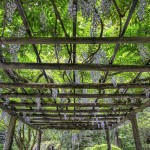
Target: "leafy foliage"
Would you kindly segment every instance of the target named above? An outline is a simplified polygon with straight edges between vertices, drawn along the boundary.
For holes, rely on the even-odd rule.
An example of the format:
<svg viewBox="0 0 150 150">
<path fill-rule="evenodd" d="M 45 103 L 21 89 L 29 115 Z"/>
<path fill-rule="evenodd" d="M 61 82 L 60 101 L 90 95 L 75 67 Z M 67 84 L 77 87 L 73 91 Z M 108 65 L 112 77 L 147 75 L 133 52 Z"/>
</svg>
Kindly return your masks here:
<svg viewBox="0 0 150 150">
<path fill-rule="evenodd" d="M 94 147 L 90 148 L 86 148 L 83 150 L 107 150 L 108 148 L 106 144 L 101 144 L 103 145 L 95 145 Z M 112 150 L 121 150 L 121 149 L 113 145 L 111 145 Z"/>
<path fill-rule="evenodd" d="M 29 23 L 32 36 L 37 37 L 72 37 L 73 26 L 72 22 L 77 13 L 77 24 L 76 22 L 77 31 L 76 36 L 79 37 L 87 36 L 96 37 L 115 37 L 122 36 L 123 28 L 130 11 L 132 0 L 125 1 L 123 0 L 116 0 L 117 8 L 113 1 L 105 0 L 79 0 L 77 12 L 72 0 L 55 0 L 55 8 L 51 0 L 22 0 L 22 5 Z M 125 65 L 149 65 L 150 55 L 150 44 L 129 44 L 121 45 L 113 61 L 113 58 L 116 45 L 112 44 L 108 45 L 92 45 L 88 44 L 76 46 L 76 63 L 116 64 Z M 44 77 L 43 72 L 35 70 L 15 70 L 10 76 L 2 70 L 0 70 L 0 82 L 20 82 L 27 83 L 36 82 L 43 83 L 48 82 L 53 83 L 102 83 L 106 76 L 105 72 L 75 71 L 46 71 L 47 79 Z M 69 132 L 49 131 L 46 130 L 42 140 L 43 140 L 43 146 L 47 141 L 51 141 L 48 144 L 54 143 L 55 146 L 65 149 L 74 147 L 76 150 L 78 147 L 81 149 L 99 144 L 105 143 L 105 137 L 103 132 L 86 131 L 86 132 L 73 131 Z M 4 37 L 28 37 L 28 31 L 25 27 L 22 19 L 18 11 L 14 0 L 0 0 L 0 35 Z M 150 36 L 150 10 L 149 0 L 140 0 L 133 14 L 127 29 L 126 30 L 124 36 Z M 36 46 L 38 55 L 39 55 L 42 63 L 73 63 L 73 45 L 43 45 L 37 44 Z M 6 45 L 0 44 L 0 61 L 13 62 L 31 62 L 35 63 L 39 61 L 32 45 Z M 53 97 L 52 99 L 26 99 L 12 98 L 8 101 L 27 102 L 34 102 L 38 105 L 34 110 L 41 110 L 41 101 L 46 102 L 46 101 L 51 102 L 63 103 L 68 102 L 68 99 L 61 99 L 57 98 L 57 93 L 64 93 L 63 89 L 28 89 L 22 90 L 20 87 L 14 90 L 13 88 L 0 90 L 0 94 L 10 92 L 17 93 L 21 92 L 32 93 L 52 93 Z M 18 131 L 15 132 L 16 149 L 22 147 L 30 149 L 34 146 L 30 142 L 35 143 L 35 134 L 31 129 L 21 126 Z M 118 83 L 128 83 L 133 81 L 137 74 L 135 73 L 110 72 L 106 78 L 105 83 L 113 83 L 116 87 Z M 120 129 L 120 137 L 122 144 L 122 148 L 125 150 L 131 150 L 135 148 L 131 130 L 131 125 L 127 124 Z M 147 148 L 148 146 L 145 142 L 150 130 L 149 110 L 139 115 L 139 126 L 143 145 Z M 150 99 L 148 95 L 145 99 L 128 99 L 127 101 L 121 98 L 119 99 L 103 99 L 97 100 L 101 103 L 106 102 L 121 102 L 130 103 L 135 101 L 139 104 Z M 111 94 L 117 91 L 115 90 L 90 90 L 78 90 L 77 93 L 104 93 Z M 142 73 L 137 81 L 140 83 L 149 83 L 149 73 Z M 80 135 L 81 132 L 83 134 L 81 139 L 77 139 L 77 143 L 73 145 L 71 140 L 73 134 Z M 136 89 L 129 89 L 126 93 L 145 93 L 145 89 L 138 88 Z M 95 101 L 95 99 L 75 99 L 75 101 L 81 101 L 82 103 Z M 2 120 L 0 123 L 0 131 L 6 128 Z M 26 121 L 30 122 L 29 118 L 26 118 L 26 114 L 22 114 Z M 72 93 L 75 91 L 71 90 L 64 91 L 68 93 Z M 64 119 L 66 120 L 68 114 L 64 114 Z M 74 99 L 69 99 L 69 102 L 74 102 Z M 24 109 L 24 107 L 15 107 L 17 108 Z M 120 91 L 118 92 L 123 93 L 124 89 Z M 56 13 L 56 8 L 58 12 L 60 16 Z M 75 74 L 75 81 L 73 76 Z M 1 101 L 6 102 L 6 100 L 2 100 Z M 88 143 L 90 139 L 92 142 Z"/>
</svg>

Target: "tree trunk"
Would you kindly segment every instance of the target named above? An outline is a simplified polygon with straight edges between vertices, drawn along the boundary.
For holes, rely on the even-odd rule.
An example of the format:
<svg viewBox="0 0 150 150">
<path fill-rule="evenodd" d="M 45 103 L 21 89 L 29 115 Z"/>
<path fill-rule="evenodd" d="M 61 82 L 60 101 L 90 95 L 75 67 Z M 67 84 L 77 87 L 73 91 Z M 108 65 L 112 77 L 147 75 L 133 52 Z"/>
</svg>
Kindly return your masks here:
<svg viewBox="0 0 150 150">
<path fill-rule="evenodd" d="M 11 149 L 13 142 L 13 137 L 15 129 L 16 121 L 16 117 L 15 116 L 11 116 L 9 124 L 6 138 L 3 150 L 11 150 Z"/>
</svg>

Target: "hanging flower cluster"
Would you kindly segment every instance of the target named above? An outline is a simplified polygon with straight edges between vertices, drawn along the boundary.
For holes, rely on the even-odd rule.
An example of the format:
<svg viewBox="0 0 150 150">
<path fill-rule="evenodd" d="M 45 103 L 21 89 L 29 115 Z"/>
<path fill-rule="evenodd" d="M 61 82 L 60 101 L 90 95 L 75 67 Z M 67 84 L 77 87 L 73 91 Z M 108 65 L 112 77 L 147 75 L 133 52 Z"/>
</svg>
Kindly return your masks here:
<svg viewBox="0 0 150 150">
<path fill-rule="evenodd" d="M 47 18 L 45 13 L 42 9 L 42 12 L 40 14 L 40 20 L 41 28 L 42 30 L 46 30 L 47 26 Z"/>
<path fill-rule="evenodd" d="M 94 56 L 94 60 L 93 63 L 98 64 L 108 64 L 108 61 L 105 51 L 104 51 L 100 49 L 99 50 Z"/>
<path fill-rule="evenodd" d="M 95 83 L 99 83 L 100 76 L 101 78 L 100 72 L 96 71 L 92 71 L 90 72 L 91 74 L 92 82 Z"/>
<path fill-rule="evenodd" d="M 75 83 L 80 83 L 80 78 L 78 72 L 78 70 L 75 70 Z"/>
<path fill-rule="evenodd" d="M 24 26 L 20 26 L 18 31 L 16 35 L 18 37 L 24 37 L 26 33 L 26 28 Z"/>
<path fill-rule="evenodd" d="M 112 1 L 110 0 L 102 0 L 101 6 L 101 10 L 103 14 L 107 16 L 108 14 L 109 16 L 111 5 L 112 5 Z"/>
<path fill-rule="evenodd" d="M 107 64 L 108 62 L 108 60 L 106 54 L 103 50 L 100 49 L 94 56 L 94 60 L 93 63 L 96 64 Z M 99 81 L 101 77 L 100 72 L 98 71 L 91 71 L 91 77 L 93 82 L 95 83 L 99 83 Z"/>
<path fill-rule="evenodd" d="M 13 15 L 17 7 L 17 6 L 14 0 L 8 0 L 6 4 L 6 17 L 8 20 L 8 21 L 12 22 Z"/>
<path fill-rule="evenodd" d="M 18 52 L 20 48 L 20 44 L 10 44 L 9 47 L 10 54 L 12 55 L 12 58 L 14 62 L 17 62 L 18 60 L 17 52 Z M 18 37 L 24 37 L 25 33 L 26 35 L 26 30 L 24 26 L 20 26 L 19 30 L 18 31 L 15 36 Z"/>
<path fill-rule="evenodd" d="M 30 118 L 29 117 L 25 117 L 25 122 L 29 123 L 30 125 Z"/>
<path fill-rule="evenodd" d="M 4 104 L 4 105 L 8 105 L 10 101 L 8 98 L 6 98 Z"/>
<path fill-rule="evenodd" d="M 87 103 L 87 98 L 83 98 L 81 99 L 83 103 Z M 83 89 L 83 94 L 86 94 L 87 93 L 87 89 Z"/>
<path fill-rule="evenodd" d="M 41 108 L 41 102 L 40 98 L 36 98 L 37 110 L 39 111 Z"/>
<path fill-rule="evenodd" d="M 82 52 L 82 56 L 85 61 L 88 57 L 87 51 L 86 53 L 83 49 Z"/>
<path fill-rule="evenodd" d="M 4 118 L 4 122 L 6 126 L 7 125 L 9 124 L 10 116 L 7 112 Z"/>
<path fill-rule="evenodd" d="M 150 89 L 145 89 L 145 92 L 146 98 L 150 98 Z"/>
<path fill-rule="evenodd" d="M 76 11 L 77 13 L 76 7 L 76 6 L 77 5 L 73 4 L 73 0 L 70 0 L 69 2 L 68 11 L 69 15 L 71 18 L 75 18 L 76 16 Z"/>
<path fill-rule="evenodd" d="M 68 114 L 64 113 L 64 120 L 67 120 L 67 115 Z"/>
<path fill-rule="evenodd" d="M 19 132 L 23 124 L 19 119 L 17 130 Z"/>
<path fill-rule="evenodd" d="M 142 20 L 145 13 L 146 4 L 146 0 L 140 0 L 139 3 L 138 12 L 137 13 L 139 20 Z"/>
<path fill-rule="evenodd" d="M 55 99 L 56 99 L 58 94 L 58 90 L 59 89 L 56 88 L 52 89 L 52 98 Z"/>
<path fill-rule="evenodd" d="M 79 0 L 78 5 L 79 10 L 81 10 L 82 14 L 83 17 L 87 19 L 93 14 L 95 6 L 97 0 Z"/>
<path fill-rule="evenodd" d="M 14 62 L 17 62 L 18 60 L 17 53 L 20 48 L 20 45 L 18 44 L 10 44 L 9 47 L 10 54 L 12 55 L 12 58 Z"/>
<path fill-rule="evenodd" d="M 4 119 L 7 113 L 4 111 L 2 111 L 1 114 L 0 120 Z"/>
<path fill-rule="evenodd" d="M 3 89 L 1 87 L 0 90 L 0 96 L 2 93 Z M 0 76 L 0 82 L 2 82 L 3 81 L 1 75 Z"/>
<path fill-rule="evenodd" d="M 61 45 L 60 44 L 56 44 L 55 43 L 54 48 L 56 55 L 56 57 L 59 58 L 59 54 L 61 51 Z"/>
<path fill-rule="evenodd" d="M 145 61 L 148 60 L 150 57 L 150 53 L 147 48 L 147 46 L 146 48 L 143 44 L 139 44 L 138 46 L 138 50 L 140 55 L 143 62 L 147 62 Z"/>
<path fill-rule="evenodd" d="M 91 38 L 92 37 L 96 37 L 97 35 L 97 28 L 100 22 L 100 17 L 98 13 L 94 12 L 91 26 L 90 33 Z"/>
<path fill-rule="evenodd" d="M 27 117 L 26 116 L 26 112 L 23 112 L 23 118 Z"/>
<path fill-rule="evenodd" d="M 111 81 L 115 88 L 116 86 L 117 88 L 117 81 L 115 77 L 112 77 Z"/>
<path fill-rule="evenodd" d="M 104 131 L 105 129 L 105 124 L 102 120 L 101 125 L 101 127 Z"/>
<path fill-rule="evenodd" d="M 72 144 L 76 143 L 76 140 L 78 140 L 78 138 L 77 134 L 73 134 L 72 137 Z"/>
</svg>

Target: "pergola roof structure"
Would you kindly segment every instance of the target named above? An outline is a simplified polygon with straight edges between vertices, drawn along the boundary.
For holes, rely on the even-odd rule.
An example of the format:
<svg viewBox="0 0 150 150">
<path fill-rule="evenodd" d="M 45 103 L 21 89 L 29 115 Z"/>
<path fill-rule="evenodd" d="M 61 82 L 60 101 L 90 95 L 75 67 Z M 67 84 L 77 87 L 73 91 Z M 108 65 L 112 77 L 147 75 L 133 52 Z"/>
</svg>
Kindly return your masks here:
<svg viewBox="0 0 150 150">
<path fill-rule="evenodd" d="M 73 130 L 98 130 L 107 128 L 112 129 L 117 127 L 145 108 L 150 106 L 149 91 L 144 93 L 144 89 L 150 89 L 150 79 L 149 75 L 150 71 L 150 58 L 148 58 L 146 63 L 141 63 L 140 59 L 137 61 L 131 60 L 131 63 L 123 60 L 116 64 L 118 55 L 123 54 L 122 49 L 130 44 L 129 48 L 133 50 L 129 53 L 133 53 L 132 57 L 138 57 L 139 55 L 131 46 L 143 43 L 149 46 L 150 38 L 145 32 L 144 36 L 130 36 L 125 37 L 127 29 L 132 26 L 131 20 L 136 11 L 138 0 L 134 0 L 128 4 L 127 13 L 123 14 L 116 1 L 114 0 L 112 4 L 113 10 L 112 15 L 114 12 L 118 15 L 120 26 L 120 31 L 115 31 L 118 33 L 112 33 L 112 37 L 107 37 L 107 29 L 105 25 L 105 19 L 111 20 L 112 16 L 108 18 L 98 11 L 97 4 L 93 7 L 93 13 L 97 15 L 99 19 L 99 25 L 100 35 L 89 37 L 84 30 L 84 26 L 79 24 L 82 20 L 85 23 L 90 21 L 86 18 L 82 17 L 81 12 L 77 6 L 80 1 L 73 0 L 73 17 L 64 19 L 61 6 L 66 4 L 60 4 L 52 0 L 43 6 L 43 10 L 47 7 L 52 8 L 52 12 L 45 12 L 55 18 L 55 22 L 51 23 L 51 31 L 43 36 L 41 32 L 32 30 L 32 26 L 36 21 L 36 17 L 32 23 L 29 17 L 32 17 L 32 9 L 40 9 L 40 1 L 35 2 L 19 0 L 14 0 L 17 7 L 15 14 L 21 21 L 25 29 L 26 33 L 25 37 L 18 37 L 10 36 L 7 32 L 6 28 L 16 28 L 14 24 L 5 24 L 7 15 L 4 13 L 3 35 L 0 39 L 0 45 L 10 45 L 8 44 L 20 45 L 22 49 L 17 53 L 23 58 L 16 62 L 9 61 L 7 57 L 7 52 L 1 49 L 0 58 L 0 68 L 9 76 L 8 82 L 0 82 L 0 88 L 4 89 L 0 96 L 0 108 L 10 114 L 15 116 L 20 120 L 36 130 L 48 129 Z M 106 56 L 104 62 L 95 63 L 93 60 L 98 54 L 103 45 L 106 45 L 105 50 L 111 56 L 106 63 Z M 114 80 L 114 75 L 119 75 L 119 78 L 125 78 L 125 84 Z M 93 82 L 89 74 L 91 73 L 93 77 L 97 73 L 96 82 Z M 84 59 L 81 56 L 81 51 L 88 54 L 88 57 Z M 31 52 L 31 55 L 27 57 L 23 54 L 23 51 Z M 56 48 L 62 46 L 62 52 L 58 52 Z M 107 50 L 107 45 L 112 45 L 111 49 Z M 53 58 L 52 53 L 56 53 L 56 58 Z M 91 3 L 87 0 L 84 0 L 85 3 Z M 144 79 L 139 78 L 144 74 Z M 94 47 L 93 51 L 90 45 Z M 33 52 L 34 50 L 35 56 L 33 57 Z M 35 82 L 35 76 L 38 77 Z M 30 57 L 34 59 L 31 61 Z M 65 20 L 68 26 L 66 26 Z M 87 48 L 91 49 L 87 51 Z M 81 35 L 79 34 L 81 30 Z M 112 53 L 108 51 L 113 51 Z"/>
</svg>

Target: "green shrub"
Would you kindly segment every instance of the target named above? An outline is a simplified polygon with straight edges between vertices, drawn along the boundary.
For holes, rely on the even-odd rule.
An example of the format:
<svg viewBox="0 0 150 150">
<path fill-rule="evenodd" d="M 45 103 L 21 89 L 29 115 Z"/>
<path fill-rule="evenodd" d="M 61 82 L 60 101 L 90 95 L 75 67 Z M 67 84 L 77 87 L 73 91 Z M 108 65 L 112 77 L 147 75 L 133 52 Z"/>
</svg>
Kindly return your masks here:
<svg viewBox="0 0 150 150">
<path fill-rule="evenodd" d="M 108 148 L 106 144 L 102 144 L 100 145 L 96 145 L 93 147 L 88 147 L 83 150 L 108 150 Z M 121 149 L 113 145 L 111 145 L 112 149 L 113 150 L 121 150 Z"/>
</svg>

